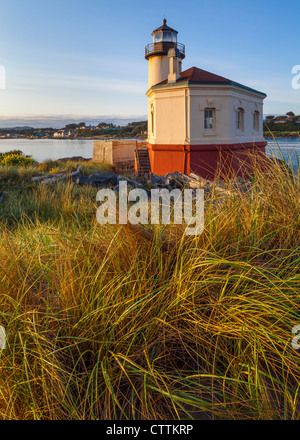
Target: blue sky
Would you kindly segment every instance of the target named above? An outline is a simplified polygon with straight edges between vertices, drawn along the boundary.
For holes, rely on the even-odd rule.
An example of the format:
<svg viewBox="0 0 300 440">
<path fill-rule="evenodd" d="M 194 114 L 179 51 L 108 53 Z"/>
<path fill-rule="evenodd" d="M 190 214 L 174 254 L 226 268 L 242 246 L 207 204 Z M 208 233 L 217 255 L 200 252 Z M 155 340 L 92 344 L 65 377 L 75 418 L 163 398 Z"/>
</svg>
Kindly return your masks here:
<svg viewBox="0 0 300 440">
<path fill-rule="evenodd" d="M 291 85 L 293 65 L 300 65 L 299 36 L 300 0 L 279 1 L 263 0 L 217 0 L 213 2 L 197 0 L 123 1 L 79 0 L 1 0 L 0 5 L 0 64 L 6 68 L 6 90 L 0 90 L 0 125 L 5 126 L 6 121 L 36 120 L 40 117 L 94 119 L 109 116 L 139 119 L 147 114 L 147 62 L 144 58 L 144 46 L 152 40 L 151 31 L 160 25 L 164 15 L 168 21 L 168 25 L 178 30 L 178 41 L 186 44 L 186 58 L 183 64 L 183 69 L 195 66 L 229 78 L 267 93 L 264 112 L 277 114 L 291 111 L 300 114 L 300 90 L 294 90 Z"/>
</svg>

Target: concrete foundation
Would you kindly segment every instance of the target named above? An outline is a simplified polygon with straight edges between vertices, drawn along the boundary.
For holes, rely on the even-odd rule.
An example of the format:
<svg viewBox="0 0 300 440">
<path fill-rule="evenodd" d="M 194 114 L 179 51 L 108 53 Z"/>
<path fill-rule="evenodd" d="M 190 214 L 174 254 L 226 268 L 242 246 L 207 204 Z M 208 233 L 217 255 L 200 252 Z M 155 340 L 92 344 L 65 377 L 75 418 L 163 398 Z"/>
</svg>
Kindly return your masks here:
<svg viewBox="0 0 300 440">
<path fill-rule="evenodd" d="M 133 168 L 135 160 L 136 140 L 113 140 L 111 141 L 94 141 L 93 146 L 93 161 L 97 163 L 105 163 L 109 164 L 114 165 L 121 168 Z"/>
</svg>

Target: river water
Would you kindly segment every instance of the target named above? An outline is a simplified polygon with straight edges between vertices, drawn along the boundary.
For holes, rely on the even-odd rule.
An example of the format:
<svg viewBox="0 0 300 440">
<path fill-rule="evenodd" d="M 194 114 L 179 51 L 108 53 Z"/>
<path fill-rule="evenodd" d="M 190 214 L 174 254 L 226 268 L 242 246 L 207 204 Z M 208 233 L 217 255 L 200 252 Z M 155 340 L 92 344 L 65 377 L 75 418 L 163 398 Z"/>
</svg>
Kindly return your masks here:
<svg viewBox="0 0 300 440">
<path fill-rule="evenodd" d="M 39 162 L 47 159 L 51 159 L 55 160 L 64 157 L 81 156 L 85 158 L 91 158 L 93 150 L 93 140 L 87 140 L 71 139 L 73 140 L 55 139 L 0 139 L 0 153 L 10 151 L 16 149 L 21 150 L 24 154 L 29 155 Z M 297 163 L 296 154 L 300 155 L 300 139 L 277 138 L 275 141 L 271 140 L 268 141 L 267 154 L 285 159 L 286 161 L 291 163 L 294 168 L 297 168 Z"/>
</svg>

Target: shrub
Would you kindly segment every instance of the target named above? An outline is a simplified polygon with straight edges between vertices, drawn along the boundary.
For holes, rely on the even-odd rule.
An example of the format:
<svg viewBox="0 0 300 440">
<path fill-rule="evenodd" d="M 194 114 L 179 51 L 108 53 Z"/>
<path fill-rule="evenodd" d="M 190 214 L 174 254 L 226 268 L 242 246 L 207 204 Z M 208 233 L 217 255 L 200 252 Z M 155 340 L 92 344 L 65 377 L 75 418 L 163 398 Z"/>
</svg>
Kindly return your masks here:
<svg viewBox="0 0 300 440">
<path fill-rule="evenodd" d="M 5 154 L 0 157 L 0 165 L 7 166 L 23 166 L 21 167 L 31 166 L 36 164 L 36 161 L 30 157 L 19 154 L 13 153 L 9 153 L 11 154 Z"/>
<path fill-rule="evenodd" d="M 0 154 L 0 158 L 4 158 L 2 157 L 7 156 L 12 154 L 19 155 L 17 156 L 23 155 L 23 152 L 20 150 L 10 150 L 12 151 L 1 153 Z"/>
</svg>

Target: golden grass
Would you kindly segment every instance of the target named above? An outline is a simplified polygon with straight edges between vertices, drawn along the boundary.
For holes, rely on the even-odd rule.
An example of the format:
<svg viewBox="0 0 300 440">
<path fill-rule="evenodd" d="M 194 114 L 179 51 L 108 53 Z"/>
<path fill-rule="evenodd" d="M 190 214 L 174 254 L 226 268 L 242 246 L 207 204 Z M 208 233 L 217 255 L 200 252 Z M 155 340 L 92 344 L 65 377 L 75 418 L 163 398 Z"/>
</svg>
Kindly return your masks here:
<svg viewBox="0 0 300 440">
<path fill-rule="evenodd" d="M 7 222 L 2 220 L 0 239 L 0 323 L 7 329 L 7 348 L 0 352 L 0 419 L 160 419 L 224 418 L 233 419 L 300 419 L 300 410 L 298 400 L 300 372 L 299 352 L 291 347 L 291 328 L 300 322 L 300 227 L 299 180 L 274 163 L 267 172 L 257 169 L 251 193 L 244 193 L 228 180 L 224 185 L 237 193 L 216 203 L 217 194 L 205 202 L 205 230 L 201 236 L 185 237 L 183 225 L 140 227 L 111 225 L 101 226 L 96 222 L 96 190 L 58 183 L 49 185 L 36 184 L 21 200 L 7 199 L 3 205 L 20 203 L 22 210 Z"/>
</svg>

